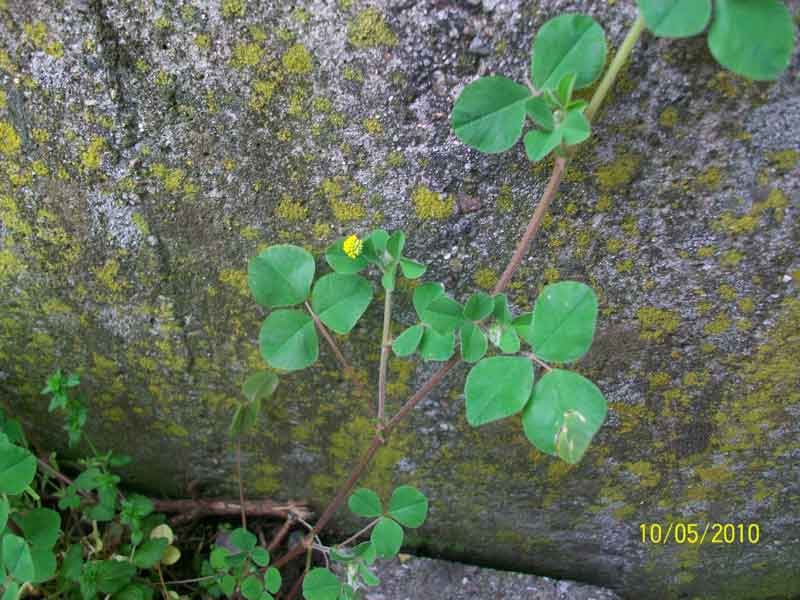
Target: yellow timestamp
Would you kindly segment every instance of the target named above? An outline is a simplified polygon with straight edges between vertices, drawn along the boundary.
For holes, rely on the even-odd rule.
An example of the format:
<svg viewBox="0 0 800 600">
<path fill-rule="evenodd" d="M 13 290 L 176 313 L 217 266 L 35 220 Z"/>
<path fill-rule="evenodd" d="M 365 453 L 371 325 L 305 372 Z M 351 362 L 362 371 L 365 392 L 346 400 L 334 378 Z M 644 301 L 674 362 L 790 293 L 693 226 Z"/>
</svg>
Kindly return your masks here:
<svg viewBox="0 0 800 600">
<path fill-rule="evenodd" d="M 664 544 L 671 543 L 697 545 L 706 543 L 717 544 L 758 544 L 760 539 L 760 529 L 757 523 L 706 523 L 706 524 L 677 522 L 664 524 L 654 523 L 643 523 L 639 525 L 642 544 Z"/>
</svg>

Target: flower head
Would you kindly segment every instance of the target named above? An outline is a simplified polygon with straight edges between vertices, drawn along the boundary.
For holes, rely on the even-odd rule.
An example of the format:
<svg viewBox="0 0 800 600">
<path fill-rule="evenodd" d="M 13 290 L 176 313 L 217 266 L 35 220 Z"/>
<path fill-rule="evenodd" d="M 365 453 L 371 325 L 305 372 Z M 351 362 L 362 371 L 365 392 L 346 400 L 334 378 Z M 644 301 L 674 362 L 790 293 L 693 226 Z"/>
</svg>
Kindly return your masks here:
<svg viewBox="0 0 800 600">
<path fill-rule="evenodd" d="M 355 260 L 361 253 L 363 248 L 363 241 L 358 238 L 355 234 L 353 234 L 346 238 L 343 243 L 343 250 L 350 258 Z"/>
</svg>

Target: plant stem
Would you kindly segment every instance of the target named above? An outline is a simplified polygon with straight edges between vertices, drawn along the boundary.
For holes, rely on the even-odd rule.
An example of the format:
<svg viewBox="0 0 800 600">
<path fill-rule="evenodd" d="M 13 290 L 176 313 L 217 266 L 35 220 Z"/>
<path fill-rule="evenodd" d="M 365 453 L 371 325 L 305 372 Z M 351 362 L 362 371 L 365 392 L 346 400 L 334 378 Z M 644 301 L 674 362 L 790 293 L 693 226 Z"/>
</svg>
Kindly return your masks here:
<svg viewBox="0 0 800 600">
<path fill-rule="evenodd" d="M 159 577 L 161 587 L 162 595 L 165 600 L 169 600 L 169 596 L 161 568 L 160 564 L 156 563 L 156 567 Z"/>
<path fill-rule="evenodd" d="M 244 493 L 242 477 L 241 460 L 241 441 L 240 437 L 237 437 L 236 444 L 236 454 L 237 476 L 239 492 L 240 507 L 242 527 L 243 529 L 247 529 L 247 528 Z"/>
<path fill-rule="evenodd" d="M 305 301 L 305 306 L 315 323 L 316 327 L 327 343 L 334 354 L 345 376 L 349 377 L 361 392 L 365 391 L 363 385 L 358 379 L 353 369 L 346 360 L 343 355 L 337 344 L 317 315 L 312 309 L 308 301 Z"/>
<path fill-rule="evenodd" d="M 368 524 L 363 528 L 354 534 L 349 538 L 341 543 L 337 544 L 337 547 L 346 546 L 368 531 L 373 527 L 379 522 L 381 517 L 378 517 Z"/>
<path fill-rule="evenodd" d="M 415 393 L 372 441 L 370 445 L 334 499 L 325 510 L 309 535 L 317 535 L 323 529 L 349 493 L 365 470 L 380 447 L 385 444 L 389 434 L 405 417 L 442 379 L 460 361 L 457 355 L 450 359 Z M 544 215 L 555 197 L 566 167 L 566 158 L 557 157 L 547 185 L 526 229 L 501 277 L 492 292 L 496 294 L 505 290 L 528 250 L 529 246 L 539 229 Z M 622 66 L 626 61 L 642 32 L 644 27 L 643 17 L 639 16 L 632 26 L 623 43 L 595 93 L 586 111 L 587 117 L 591 119 L 613 84 Z M 272 566 L 279 568 L 303 552 L 305 545 L 298 544 Z"/>
<path fill-rule="evenodd" d="M 292 516 L 290 514 L 289 516 L 279 530 L 275 535 L 270 543 L 267 547 L 267 549 L 271 554 L 277 548 L 289 532 L 292 526 L 293 522 Z"/>
<path fill-rule="evenodd" d="M 386 289 L 385 294 L 383 326 L 379 372 L 378 395 L 378 417 L 379 423 L 383 423 L 384 417 L 386 393 L 386 375 L 390 345 L 391 311 L 391 304 L 392 292 Z"/>
<path fill-rule="evenodd" d="M 611 64 L 605 74 L 594 94 L 587 109 L 584 114 L 591 121 L 614 83 L 621 69 L 627 61 L 632 51 L 643 31 L 645 27 L 644 18 L 639 14 L 613 59 Z"/>
</svg>

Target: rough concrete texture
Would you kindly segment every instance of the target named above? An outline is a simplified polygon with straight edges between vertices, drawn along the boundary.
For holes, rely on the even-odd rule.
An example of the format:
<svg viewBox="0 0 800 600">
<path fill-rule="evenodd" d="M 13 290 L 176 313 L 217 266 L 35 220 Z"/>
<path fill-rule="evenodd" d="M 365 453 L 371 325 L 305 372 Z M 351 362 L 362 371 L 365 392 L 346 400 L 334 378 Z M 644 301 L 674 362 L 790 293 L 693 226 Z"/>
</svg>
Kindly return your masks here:
<svg viewBox="0 0 800 600">
<path fill-rule="evenodd" d="M 336 237 L 377 227 L 408 231 L 408 254 L 430 264 L 427 280 L 440 280 L 460 298 L 494 283 L 546 182 L 549 164 L 529 165 L 520 146 L 502 155 L 482 155 L 457 142 L 446 120 L 455 96 L 480 73 L 525 78 L 533 34 L 546 19 L 568 10 L 594 14 L 616 48 L 636 13 L 632 0 L 447 1 L 359 0 L 285 2 L 169 0 L 0 0 L 0 384 L 4 400 L 46 447 L 64 447 L 65 437 L 39 393 L 45 376 L 58 366 L 80 371 L 91 402 L 90 432 L 97 443 L 135 455 L 127 480 L 156 494 L 184 495 L 187 483 L 198 480 L 209 494 L 233 491 L 233 455 L 224 431 L 245 375 L 264 366 L 255 341 L 265 313 L 248 297 L 245 272 L 248 259 L 267 243 L 301 243 L 317 255 Z M 583 462 L 572 467 L 533 450 L 515 417 L 474 430 L 465 423 L 462 389 L 466 368 L 459 368 L 418 409 L 379 454 L 364 483 L 387 495 L 397 483 L 415 484 L 431 497 L 430 519 L 407 540 L 421 552 L 611 586 L 632 598 L 781 598 L 800 591 L 800 369 L 800 258 L 797 251 L 800 130 L 797 54 L 788 72 L 774 84 L 751 84 L 718 68 L 701 38 L 671 41 L 644 36 L 571 168 L 542 231 L 509 290 L 516 311 L 527 310 L 546 281 L 573 279 L 591 284 L 602 301 L 594 349 L 576 368 L 597 382 L 609 399 L 609 415 Z M 249 494 L 308 498 L 319 508 L 331 497 L 373 432 L 372 405 L 343 380 L 329 351 L 313 369 L 285 376 L 244 454 Z M 643 544 L 639 524 L 673 522 L 759 524 L 758 544 Z M 381 298 L 341 346 L 374 384 Z M 389 405 L 396 408 L 437 366 L 390 360 Z M 395 332 L 413 322 L 408 285 L 398 295 Z M 337 523 L 343 531 L 357 524 L 343 514 Z M 799 0 L 787 2 L 797 17 Z"/>
<path fill-rule="evenodd" d="M 366 590 L 364 594 L 365 600 L 416 600 L 427 598 L 442 600 L 469 600 L 484 599 L 521 600 L 620 600 L 620 596 L 607 589 L 570 581 L 558 581 L 543 577 L 507 572 L 432 559 L 409 557 L 404 562 L 396 559 L 379 563 L 375 571 L 381 581 L 380 585 Z"/>
</svg>

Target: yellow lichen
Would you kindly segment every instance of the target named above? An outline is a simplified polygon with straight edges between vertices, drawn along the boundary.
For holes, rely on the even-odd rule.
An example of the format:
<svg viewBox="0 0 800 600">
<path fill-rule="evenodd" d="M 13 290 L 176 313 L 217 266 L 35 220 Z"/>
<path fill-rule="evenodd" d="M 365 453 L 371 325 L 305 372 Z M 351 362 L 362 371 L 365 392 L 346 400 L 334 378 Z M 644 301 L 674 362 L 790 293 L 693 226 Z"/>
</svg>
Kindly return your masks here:
<svg viewBox="0 0 800 600">
<path fill-rule="evenodd" d="M 288 72 L 296 74 L 303 74 L 310 73 L 313 67 L 312 62 L 312 56 L 308 50 L 301 44 L 294 44 L 283 54 L 282 61 L 284 67 Z"/>
<path fill-rule="evenodd" d="M 351 66 L 346 66 L 343 71 L 342 76 L 346 81 L 362 82 L 364 81 L 364 77 L 362 72 L 356 69 Z"/>
<path fill-rule="evenodd" d="M 375 118 L 368 117 L 363 120 L 363 126 L 366 131 L 371 135 L 376 136 L 380 136 L 383 132 L 383 128 L 380 121 Z"/>
<path fill-rule="evenodd" d="M 86 149 L 81 154 L 81 165 L 86 170 L 95 170 L 99 168 L 101 164 L 102 156 L 106 143 L 102 137 L 96 136 L 92 138 L 92 139 Z"/>
<path fill-rule="evenodd" d="M 211 43 L 211 39 L 209 35 L 204 33 L 199 33 L 195 35 L 194 42 L 196 46 L 200 49 L 206 49 L 210 48 Z"/>
<path fill-rule="evenodd" d="M 743 254 L 737 250 L 731 250 L 725 253 L 724 253 L 719 263 L 724 267 L 728 267 L 732 268 L 738 265 L 744 257 L 744 254 Z"/>
<path fill-rule="evenodd" d="M 769 162 L 780 174 L 784 174 L 794 169 L 800 159 L 800 152 L 790 149 L 771 153 L 767 157 Z"/>
<path fill-rule="evenodd" d="M 446 197 L 423 186 L 418 186 L 414 191 L 412 195 L 412 200 L 414 204 L 416 213 L 419 218 L 424 220 L 443 219 L 452 215 L 455 208 L 455 201 L 452 195 Z"/>
<path fill-rule="evenodd" d="M 383 16 L 376 8 L 370 7 L 359 13 L 354 21 L 349 24 L 348 31 L 348 41 L 354 46 L 358 48 L 371 48 L 381 46 L 394 46 L 397 42 L 397 37 L 388 26 Z"/>
<path fill-rule="evenodd" d="M 273 81 L 261 80 L 256 80 L 252 85 L 251 95 L 249 103 L 249 107 L 256 112 L 265 113 L 268 104 L 277 86 L 277 83 Z"/>
<path fill-rule="evenodd" d="M 0 153 L 6 156 L 14 155 L 19 152 L 21 144 L 20 138 L 13 126 L 5 120 L 0 120 Z"/>
<path fill-rule="evenodd" d="M 719 188 L 722 181 L 722 172 L 720 168 L 716 167 L 710 167 L 704 171 L 696 178 L 696 182 L 700 185 L 711 190 L 715 190 Z"/>
<path fill-rule="evenodd" d="M 482 267 L 477 270 L 473 276 L 474 283 L 479 287 L 486 290 L 490 290 L 494 287 L 498 280 L 498 275 L 494 270 L 488 267 Z"/>
<path fill-rule="evenodd" d="M 671 334 L 678 328 L 680 321 L 676 313 L 666 309 L 661 309 L 654 307 L 643 307 L 637 311 L 637 319 L 640 325 L 640 338 L 644 340 L 659 340 L 666 334 Z"/>
<path fill-rule="evenodd" d="M 670 106 L 665 109 L 661 114 L 659 118 L 659 122 L 661 126 L 667 129 L 673 128 L 677 123 L 679 119 L 679 113 L 675 107 Z"/>
<path fill-rule="evenodd" d="M 245 13 L 245 9 L 246 5 L 245 0 L 222 0 L 222 13 L 224 18 L 228 18 L 243 17 Z"/>
<path fill-rule="evenodd" d="M 701 258 L 708 258 L 714 255 L 715 250 L 714 246 L 705 246 L 700 248 L 699 248 L 697 252 L 697 256 Z"/>
<path fill-rule="evenodd" d="M 103 284 L 108 291 L 115 293 L 122 291 L 127 285 L 126 281 L 118 278 L 119 270 L 120 265 L 116 259 L 108 259 L 102 267 L 94 269 L 95 275 L 99 282 Z"/>
<path fill-rule="evenodd" d="M 275 210 L 275 214 L 280 218 L 291 221 L 305 221 L 308 217 L 308 208 L 299 202 L 294 201 L 287 196 L 284 196 L 278 205 Z"/>
<path fill-rule="evenodd" d="M 249 289 L 247 279 L 247 274 L 245 271 L 233 269 L 223 269 L 219 274 L 219 281 L 224 284 L 231 286 L 244 296 L 249 296 Z"/>
<path fill-rule="evenodd" d="M 607 192 L 620 189 L 625 187 L 632 181 L 639 169 L 640 159 L 629 153 L 625 153 L 610 163 L 599 168 L 596 173 L 596 178 L 601 191 Z"/>
<path fill-rule="evenodd" d="M 723 300 L 730 301 L 734 300 L 736 297 L 736 290 L 731 285 L 727 284 L 721 284 L 717 289 L 718 294 Z"/>
<path fill-rule="evenodd" d="M 620 239 L 611 239 L 606 242 L 606 246 L 607 250 L 610 254 L 615 254 L 622 250 L 624 246 L 624 241 Z"/>
<path fill-rule="evenodd" d="M 161 163 L 154 163 L 150 168 L 150 175 L 159 179 L 163 186 L 165 191 L 170 192 L 174 192 L 180 189 L 185 177 L 185 172 L 179 168 L 168 168 Z"/>
<path fill-rule="evenodd" d="M 704 332 L 708 335 L 718 335 L 723 333 L 731 327 L 732 323 L 731 319 L 727 315 L 723 313 L 714 318 L 712 321 L 705 325 Z"/>
<path fill-rule="evenodd" d="M 229 64 L 234 68 L 238 70 L 256 65 L 260 62 L 263 55 L 263 50 L 257 43 L 241 43 L 235 47 Z"/>
</svg>

